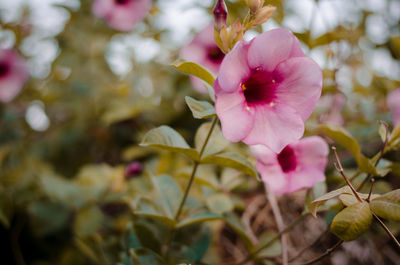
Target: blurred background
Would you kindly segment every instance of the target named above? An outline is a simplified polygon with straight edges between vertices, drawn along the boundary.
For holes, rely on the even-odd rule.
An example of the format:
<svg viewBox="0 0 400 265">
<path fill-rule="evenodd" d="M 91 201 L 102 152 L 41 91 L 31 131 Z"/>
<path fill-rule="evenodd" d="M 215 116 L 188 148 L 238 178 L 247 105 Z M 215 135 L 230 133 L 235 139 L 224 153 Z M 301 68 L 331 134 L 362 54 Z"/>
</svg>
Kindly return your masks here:
<svg viewBox="0 0 400 265">
<path fill-rule="evenodd" d="M 201 121 L 193 119 L 185 104 L 184 96 L 189 95 L 199 99 L 207 99 L 208 95 L 197 92 L 188 77 L 173 69 L 170 64 L 179 58 L 180 50 L 213 21 L 212 15 L 213 0 L 154 0 L 149 14 L 130 31 L 122 32 L 110 28 L 104 20 L 92 14 L 92 1 L 66 0 L 0 0 L 0 49 L 14 49 L 29 68 L 29 78 L 18 95 L 12 101 L 0 103 L 0 264 L 91 264 L 90 253 L 84 253 L 87 244 L 97 253 L 98 244 L 103 246 L 106 258 L 113 264 L 122 261 L 123 243 L 130 218 L 127 200 L 134 200 L 136 195 L 152 191 L 144 184 L 127 176 L 126 167 L 134 161 L 147 169 L 133 174 L 174 172 L 188 162 L 169 154 L 160 154 L 137 146 L 147 131 L 159 125 L 166 124 L 180 131 L 189 143 L 193 143 L 194 134 Z M 286 27 L 293 31 L 301 42 L 304 52 L 319 64 L 324 74 L 323 95 L 307 125 L 308 130 L 321 123 L 332 122 L 346 127 L 359 141 L 366 155 L 374 155 L 381 147 L 377 119 L 392 122 L 385 96 L 400 85 L 400 0 L 272 0 L 265 3 L 277 6 L 277 11 L 268 22 L 247 32 L 243 39 L 250 40 L 261 32 L 278 27 Z M 393 250 L 365 252 L 363 248 L 372 249 L 372 236 L 346 252 L 346 248 L 330 261 L 334 264 L 398 264 L 400 255 Z M 257 196 L 257 183 L 244 178 L 237 191 L 246 204 Z M 226 1 L 229 12 L 228 21 L 233 22 L 237 17 L 244 18 L 248 10 L 244 1 Z M 391 175 L 375 189 L 385 191 L 399 187 L 399 178 Z M 343 163 L 351 172 L 357 166 L 350 156 L 343 152 Z M 298 212 L 301 204 L 285 199 L 287 211 Z M 330 164 L 328 186 L 337 183 L 337 176 Z M 229 251 L 220 249 L 208 256 L 229 257 Z M 92 237 L 86 241 L 76 241 L 76 235 Z M 232 235 L 221 233 L 220 240 L 228 240 Z M 391 160 L 400 161 L 399 154 L 391 154 Z M 224 264 L 218 257 L 209 264 Z M 95 203 L 99 208 L 86 208 Z M 399 231 L 400 227 L 393 225 L 394 231 Z"/>
</svg>

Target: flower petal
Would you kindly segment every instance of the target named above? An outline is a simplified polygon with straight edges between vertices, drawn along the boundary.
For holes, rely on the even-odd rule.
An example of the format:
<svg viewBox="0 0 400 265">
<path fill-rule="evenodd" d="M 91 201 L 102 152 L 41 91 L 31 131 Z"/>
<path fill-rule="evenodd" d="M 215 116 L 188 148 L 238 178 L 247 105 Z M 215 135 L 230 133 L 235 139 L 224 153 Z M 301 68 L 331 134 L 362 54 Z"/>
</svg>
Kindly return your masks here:
<svg viewBox="0 0 400 265">
<path fill-rule="evenodd" d="M 288 30 L 283 28 L 280 28 L 272 30 L 263 33 L 252 40 L 249 47 L 248 52 L 248 61 L 251 68 L 254 69 L 261 66 L 263 70 L 268 72 L 272 72 L 279 63 L 289 58 L 294 57 L 299 57 L 304 56 L 300 46 L 299 42 L 295 36 Z"/>
<path fill-rule="evenodd" d="M 327 162 L 327 157 L 329 153 L 329 149 L 327 144 L 321 137 L 317 136 L 310 136 L 312 137 L 307 137 L 295 143 L 291 144 L 291 145 L 295 151 L 297 161 L 300 167 L 308 167 L 312 166 L 324 172 Z"/>
<path fill-rule="evenodd" d="M 275 95 L 279 102 L 292 106 L 302 117 L 303 121 L 307 119 L 311 114 L 321 94 L 322 88 L 322 73 L 319 66 L 311 59 L 306 57 L 294 57 L 296 58 L 291 58 L 279 64 L 276 68 L 273 74 L 278 84 Z"/>
<path fill-rule="evenodd" d="M 225 138 L 233 142 L 237 142 L 242 140 L 249 132 L 253 126 L 254 118 L 251 112 L 246 109 L 246 103 L 243 94 L 239 92 L 231 93 L 217 93 L 219 86 L 217 81 L 214 85 L 216 88 L 216 99 L 215 106 L 216 112 L 221 122 L 222 131 Z"/>
<path fill-rule="evenodd" d="M 241 83 L 248 77 L 250 73 L 250 69 L 248 65 L 247 58 L 247 54 L 248 44 L 244 42 L 238 42 L 230 52 L 226 54 L 221 64 L 220 69 L 224 69 L 220 71 L 217 79 L 220 85 L 221 89 L 225 92 L 232 92 L 236 90 L 241 90 Z"/>
<path fill-rule="evenodd" d="M 299 114 L 291 107 L 287 105 L 276 103 L 274 106 L 266 105 L 255 107 L 255 116 L 253 128 L 246 138 L 243 139 L 243 142 L 249 145 L 263 144 L 278 154 L 286 145 L 299 139 L 304 134 L 304 124 Z"/>
<path fill-rule="evenodd" d="M 272 192 L 277 195 L 288 193 L 288 182 L 287 177 L 282 171 L 279 165 L 280 164 L 269 164 L 267 165 L 259 161 L 258 161 L 256 165 L 256 167 L 258 171 L 261 175 L 262 180 L 267 183 L 267 184 Z"/>
<path fill-rule="evenodd" d="M 310 188 L 314 186 L 317 182 L 321 182 L 325 180 L 325 178 L 324 171 L 322 171 L 316 168 L 312 167 L 305 167 L 298 171 L 294 171 L 288 174 L 288 181 L 287 190 L 285 190 L 285 193 L 290 193 L 305 188 Z"/>
<path fill-rule="evenodd" d="M 277 156 L 278 155 L 264 145 L 253 145 L 251 146 L 250 147 L 251 153 L 256 157 L 258 161 L 261 161 L 264 165 L 274 164 L 278 163 Z"/>
</svg>

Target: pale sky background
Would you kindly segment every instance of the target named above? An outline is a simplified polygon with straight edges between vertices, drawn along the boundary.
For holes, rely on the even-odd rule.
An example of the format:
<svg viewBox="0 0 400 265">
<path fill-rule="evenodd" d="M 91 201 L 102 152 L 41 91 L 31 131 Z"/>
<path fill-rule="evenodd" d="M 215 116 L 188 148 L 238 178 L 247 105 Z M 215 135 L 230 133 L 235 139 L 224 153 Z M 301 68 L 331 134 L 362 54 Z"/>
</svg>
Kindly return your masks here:
<svg viewBox="0 0 400 265">
<path fill-rule="evenodd" d="M 136 62 L 143 63 L 153 60 L 169 64 L 163 56 L 163 49 L 175 50 L 184 45 L 193 38 L 193 34 L 212 22 L 212 18 L 203 7 L 209 7 L 214 4 L 214 0 L 160 0 L 157 5 L 161 12 L 155 16 L 153 22 L 156 27 L 168 31 L 163 40 L 163 46 L 151 38 L 145 38 L 140 35 L 147 30 L 142 22 L 130 33 L 116 34 L 111 41 L 105 55 L 112 71 L 121 77 L 133 70 L 132 57 Z M 313 0 L 285 0 L 285 7 L 293 11 L 290 16 L 286 16 L 283 22 L 283 26 L 300 33 L 311 26 L 312 35 L 316 37 L 335 27 L 340 24 L 357 23 L 361 20 L 360 8 L 366 10 L 373 11 L 378 14 L 369 17 L 367 21 L 367 35 L 374 43 L 379 44 L 386 42 L 389 37 L 389 30 L 388 25 L 395 25 L 400 16 L 400 1 L 390 1 L 390 5 L 386 7 L 385 0 L 320 0 L 317 8 Z M 21 16 L 22 6 L 29 6 L 31 10 L 31 22 L 33 26 L 33 34 L 23 42 L 21 49 L 26 55 L 32 57 L 29 61 L 31 75 L 38 78 L 45 78 L 50 72 L 51 64 L 59 53 L 58 44 L 52 37 L 61 32 L 70 15 L 65 9 L 52 5 L 61 4 L 76 10 L 80 5 L 80 0 L 0 0 L 0 15 L 5 22 L 15 21 Z M 358 80 L 363 85 L 368 86 L 372 80 L 370 67 L 378 73 L 393 79 L 400 79 L 400 63 L 393 60 L 388 51 L 384 49 L 373 50 L 369 41 L 360 40 L 359 46 L 365 51 L 368 64 L 359 71 Z M 45 130 L 49 126 L 49 122 L 44 112 L 44 105 L 38 101 L 34 101 L 28 109 L 26 119 L 34 130 Z M 344 90 L 351 90 L 351 77 L 348 70 L 344 67 L 339 70 L 337 78 Z M 14 34 L 10 31 L 5 31 L 0 28 L 0 48 L 12 47 L 14 43 Z M 304 46 L 306 52 L 322 67 L 327 66 L 324 47 L 318 48 L 309 53 Z M 263 31 L 278 27 L 272 19 L 263 25 Z M 336 44 L 335 48 L 343 52 L 350 50 L 346 42 Z M 257 35 L 250 31 L 245 35 L 245 39 L 249 40 Z M 397 26 L 392 33 L 400 34 L 400 30 Z M 317 12 L 311 24 L 312 12 Z"/>
</svg>

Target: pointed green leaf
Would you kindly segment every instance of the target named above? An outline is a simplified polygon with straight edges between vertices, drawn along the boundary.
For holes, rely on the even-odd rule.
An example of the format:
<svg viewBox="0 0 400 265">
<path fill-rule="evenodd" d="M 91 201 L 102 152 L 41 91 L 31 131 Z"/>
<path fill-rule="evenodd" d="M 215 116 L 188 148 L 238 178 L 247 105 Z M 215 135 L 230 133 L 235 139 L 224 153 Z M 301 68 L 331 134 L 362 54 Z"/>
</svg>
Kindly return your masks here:
<svg viewBox="0 0 400 265">
<path fill-rule="evenodd" d="M 218 153 L 224 150 L 229 144 L 229 143 L 223 136 L 220 128 L 218 124 L 216 124 L 210 137 L 206 147 L 202 156 L 204 157 Z M 200 152 L 203 145 L 207 136 L 211 126 L 211 122 L 206 122 L 201 125 L 198 129 L 195 136 L 195 146 L 199 153 Z"/>
<path fill-rule="evenodd" d="M 366 231 L 367 231 L 370 225 L 372 220 L 372 216 L 369 205 L 366 201 L 364 201 L 359 203 L 352 205 L 346 208 L 337 214 L 334 218 L 331 224 L 330 228 L 331 232 L 337 236 L 341 239 L 345 241 L 350 241 L 355 239 L 362 235 Z"/>
<path fill-rule="evenodd" d="M 97 232 L 101 226 L 102 224 L 103 219 L 103 215 L 99 208 L 97 207 L 88 207 L 90 208 L 85 208 L 79 211 L 76 217 L 75 216 L 74 227 L 75 234 L 82 237 L 91 235 Z"/>
<path fill-rule="evenodd" d="M 151 130 L 145 135 L 143 140 L 140 146 L 146 146 L 155 147 L 167 150 L 174 151 L 184 154 L 193 160 L 197 160 L 199 156 L 197 150 L 191 148 L 180 134 L 170 127 L 164 125 L 157 128 Z"/>
<path fill-rule="evenodd" d="M 350 188 L 351 187 L 345 186 L 339 189 L 335 190 L 334 190 L 312 201 L 308 207 L 311 214 L 315 217 L 316 217 L 316 214 L 318 207 L 325 203 L 326 201 L 337 197 L 342 194 L 346 193 L 349 194 L 352 192 Z"/>
<path fill-rule="evenodd" d="M 271 257 L 275 257 L 281 255 L 282 252 L 280 240 L 274 240 L 272 244 L 260 251 L 257 255 L 257 257 L 262 258 Z M 261 246 L 268 243 L 269 242 L 274 238 L 275 238 L 277 234 L 275 232 L 267 231 L 260 236 L 259 240 L 258 245 Z"/>
<path fill-rule="evenodd" d="M 340 126 L 332 124 L 323 124 L 318 127 L 318 130 L 324 132 L 328 136 L 348 150 L 352 154 L 356 161 L 361 171 L 372 174 L 377 175 L 376 170 L 371 161 L 362 154 L 361 149 L 358 143 L 349 132 Z"/>
<path fill-rule="evenodd" d="M 184 59 L 179 59 L 172 64 L 173 67 L 187 74 L 195 76 L 199 78 L 204 81 L 212 87 L 215 80 L 215 79 L 214 75 L 203 67 L 196 63 L 183 60 Z"/>
<path fill-rule="evenodd" d="M 163 260 L 164 259 L 155 252 L 150 249 L 146 248 L 137 248 L 139 249 L 131 250 L 131 255 L 133 263 L 133 264 L 142 265 L 164 265 L 168 264 Z"/>
<path fill-rule="evenodd" d="M 145 198 L 140 198 L 138 202 L 137 207 L 134 213 L 139 216 L 145 216 L 150 218 L 155 219 L 169 226 L 173 226 L 175 225 L 175 221 L 171 218 L 164 216 L 154 203 L 154 202 L 149 199 Z"/>
<path fill-rule="evenodd" d="M 232 211 L 234 207 L 234 206 L 230 198 L 230 197 L 225 194 L 221 193 L 216 193 L 206 198 L 206 203 L 208 207 L 211 211 L 216 213 L 221 214 Z"/>
<path fill-rule="evenodd" d="M 220 214 L 209 212 L 203 212 L 205 213 L 200 213 L 190 217 L 186 218 L 179 223 L 178 223 L 177 227 L 181 228 L 182 227 L 191 225 L 208 221 L 218 220 L 222 219 L 222 216 Z"/>
<path fill-rule="evenodd" d="M 222 154 L 206 156 L 201 161 L 201 163 L 206 164 L 212 164 L 224 167 L 228 167 L 233 168 L 242 172 L 249 175 L 256 177 L 257 175 L 256 171 L 254 167 L 246 158 L 241 155 L 237 153 L 222 153 Z"/>
<path fill-rule="evenodd" d="M 395 147 L 395 146 L 399 147 L 400 145 L 400 124 L 398 124 L 393 130 L 390 137 L 389 143 L 388 143 L 390 147 Z"/>
<path fill-rule="evenodd" d="M 163 175 L 152 178 L 154 185 L 160 196 L 162 205 L 163 205 L 165 210 L 168 217 L 173 218 L 177 211 L 181 200 L 183 196 L 182 190 L 181 190 L 180 186 L 176 183 L 174 179 L 167 175 Z"/>
<path fill-rule="evenodd" d="M 199 101 L 192 98 L 186 95 L 185 100 L 192 113 L 194 118 L 199 119 L 203 119 L 211 117 L 216 115 L 214 107 L 208 102 L 206 101 Z"/>
<path fill-rule="evenodd" d="M 358 201 L 356 197 L 355 197 L 353 193 L 349 194 L 345 193 L 339 196 L 340 201 L 346 206 L 350 206 L 355 204 L 359 202 Z M 365 200 L 368 198 L 368 194 L 358 193 L 361 199 Z M 369 199 L 373 199 L 382 196 L 378 194 L 371 194 L 371 198 Z"/>
<path fill-rule="evenodd" d="M 370 206 L 372 211 L 379 216 L 385 219 L 389 220 L 400 221 L 400 189 L 397 189 L 382 195 L 372 200 L 371 199 Z"/>
</svg>

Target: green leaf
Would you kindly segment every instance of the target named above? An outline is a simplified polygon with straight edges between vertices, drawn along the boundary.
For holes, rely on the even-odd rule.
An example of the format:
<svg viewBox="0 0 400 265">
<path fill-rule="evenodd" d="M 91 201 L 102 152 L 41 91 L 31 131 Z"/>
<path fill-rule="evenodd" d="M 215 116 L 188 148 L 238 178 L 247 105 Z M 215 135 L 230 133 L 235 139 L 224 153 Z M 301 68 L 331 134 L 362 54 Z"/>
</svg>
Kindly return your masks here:
<svg viewBox="0 0 400 265">
<path fill-rule="evenodd" d="M 280 240 L 275 240 L 272 244 L 260 251 L 257 255 L 258 258 L 275 257 L 281 255 L 282 252 Z M 273 232 L 267 231 L 260 236 L 258 245 L 261 246 L 269 242 L 274 238 L 277 234 Z"/>
<path fill-rule="evenodd" d="M 60 177 L 48 174 L 44 174 L 39 176 L 41 186 L 45 194 L 54 200 L 62 202 L 74 207 L 80 207 L 83 202 L 80 196 L 81 192 L 79 188 L 74 182 L 64 179 Z"/>
<path fill-rule="evenodd" d="M 187 96 L 186 95 L 185 100 L 192 113 L 194 118 L 198 119 L 202 119 L 209 118 L 216 115 L 214 107 L 208 102 L 206 101 L 199 101 L 192 98 L 192 97 Z"/>
<path fill-rule="evenodd" d="M 36 201 L 29 205 L 28 211 L 32 218 L 31 222 L 33 226 L 33 230 L 41 236 L 44 236 L 59 231 L 63 226 L 67 224 L 69 213 L 68 209 L 61 203 L 43 202 Z"/>
<path fill-rule="evenodd" d="M 145 135 L 143 140 L 140 146 L 146 146 L 155 147 L 167 150 L 178 152 L 184 154 L 193 160 L 197 160 L 199 156 L 197 150 L 191 148 L 180 134 L 173 129 L 168 126 L 163 125 L 157 128 L 151 130 Z"/>
<path fill-rule="evenodd" d="M 216 124 L 210 137 L 206 147 L 203 154 L 201 155 L 204 157 L 218 153 L 225 149 L 229 144 L 229 140 L 228 142 L 223 136 L 220 128 L 218 124 Z M 201 125 L 198 129 L 195 136 L 195 146 L 199 153 L 207 136 L 211 126 L 211 122 L 206 122 Z"/>
<path fill-rule="evenodd" d="M 380 196 L 372 200 L 371 199 L 370 206 L 372 211 L 379 216 L 385 219 L 389 220 L 400 221 L 400 189 L 396 189 Z"/>
<path fill-rule="evenodd" d="M 355 204 L 359 202 L 356 197 L 355 197 L 353 193 L 349 194 L 345 193 L 339 196 L 340 201 L 346 206 L 350 206 Z M 368 194 L 358 193 L 361 199 L 365 200 L 368 198 Z M 382 196 L 378 194 L 371 194 L 371 198 L 369 199 L 373 199 Z"/>
<path fill-rule="evenodd" d="M 350 133 L 340 126 L 332 124 L 325 124 L 318 126 L 318 130 L 324 132 L 328 136 L 348 150 L 353 156 L 356 160 L 360 170 L 364 172 L 373 174 L 377 175 L 376 170 L 371 161 L 367 158 L 361 153 L 361 149 L 358 143 L 352 136 Z"/>
<path fill-rule="evenodd" d="M 137 204 L 136 210 L 135 211 L 135 215 L 148 217 L 154 219 L 155 219 L 167 225 L 168 226 L 173 226 L 175 225 L 175 221 L 171 218 L 166 216 L 161 213 L 153 201 L 149 199 L 145 198 L 140 198 Z"/>
<path fill-rule="evenodd" d="M 227 212 L 231 212 L 233 210 L 234 206 L 231 200 L 230 201 L 230 197 L 223 193 L 216 193 L 206 198 L 206 203 L 208 207 L 211 211 L 216 213 L 218 214 L 222 214 Z"/>
<path fill-rule="evenodd" d="M 209 212 L 203 212 L 205 213 L 200 213 L 190 217 L 186 218 L 179 223 L 178 223 L 177 227 L 179 228 L 183 227 L 200 223 L 208 221 L 218 220 L 223 218 L 220 214 Z"/>
<path fill-rule="evenodd" d="M 233 168 L 251 176 L 256 177 L 257 175 L 256 171 L 254 167 L 246 158 L 241 155 L 237 153 L 222 153 L 222 154 L 206 156 L 201 161 L 201 163 L 206 164 L 212 164 L 224 167 L 228 167 Z"/>
<path fill-rule="evenodd" d="M 346 193 L 349 194 L 352 192 L 350 188 L 351 187 L 345 186 L 339 189 L 335 190 L 334 190 L 318 198 L 311 202 L 308 206 L 308 208 L 311 214 L 315 217 L 316 217 L 316 215 L 318 207 L 325 203 L 326 201 L 337 197 L 342 194 Z"/>
<path fill-rule="evenodd" d="M 215 79 L 214 75 L 210 72 L 198 64 L 193 62 L 186 61 L 182 59 L 179 59 L 172 64 L 173 67 L 187 74 L 195 76 L 199 78 L 204 81 L 211 86 L 213 86 Z"/>
<path fill-rule="evenodd" d="M 372 220 L 372 216 L 370 208 L 367 202 L 363 201 L 348 207 L 343 210 L 336 215 L 333 220 L 330 227 L 331 232 L 337 236 L 344 241 L 350 241 L 355 239 L 362 235 L 366 231 L 367 231 L 370 225 Z"/>
<path fill-rule="evenodd" d="M 75 234 L 81 237 L 89 236 L 92 235 L 97 232 L 100 228 L 102 224 L 103 219 L 103 215 L 99 208 L 95 206 L 92 207 L 84 208 L 78 212 L 78 213 L 75 218 L 74 225 L 74 230 Z"/>
<path fill-rule="evenodd" d="M 0 223 L 1 223 L 7 228 L 11 227 L 10 226 L 10 222 L 13 212 L 13 205 L 10 194 L 2 187 L 0 185 Z"/>
<path fill-rule="evenodd" d="M 398 146 L 400 143 L 400 124 L 398 124 L 393 130 L 391 134 L 390 139 L 388 143 L 390 147 Z"/>
<path fill-rule="evenodd" d="M 181 200 L 183 196 L 182 190 L 181 190 L 180 186 L 176 183 L 174 179 L 167 175 L 160 175 L 162 176 L 153 177 L 152 180 L 156 189 L 160 196 L 162 205 L 163 205 L 165 210 L 168 217 L 173 218 L 177 211 Z"/>
<path fill-rule="evenodd" d="M 158 254 L 151 250 L 146 248 L 139 248 L 132 251 L 131 252 L 131 256 L 133 260 L 133 264 L 148 265 L 166 265 L 167 263 Z"/>
</svg>

